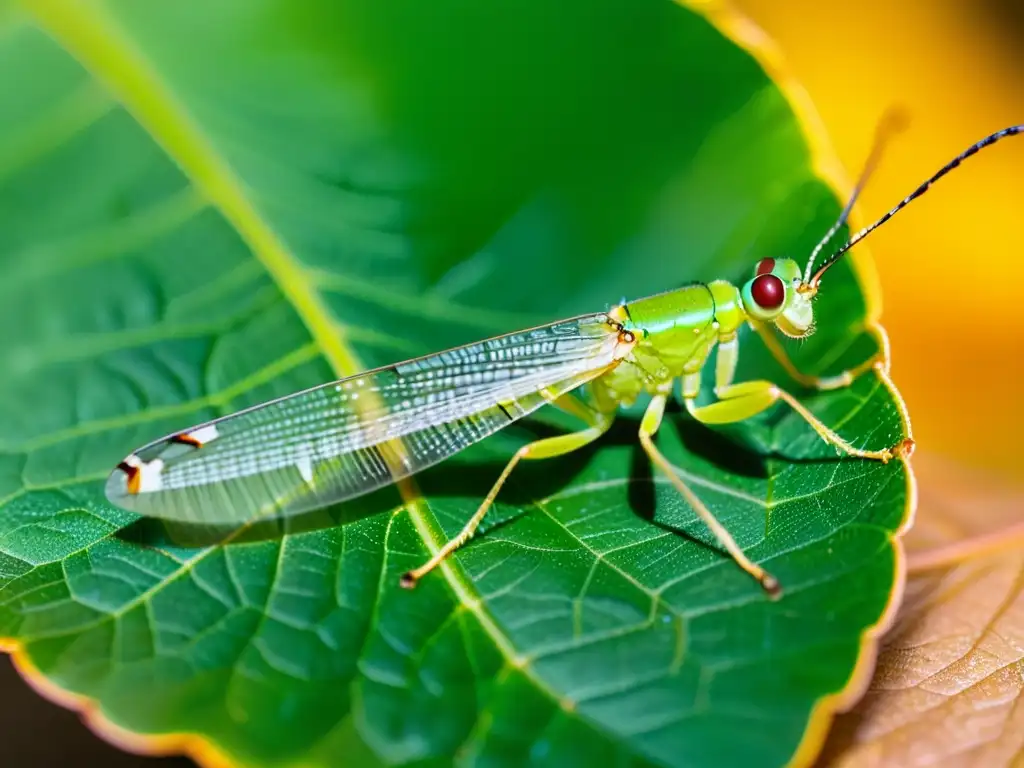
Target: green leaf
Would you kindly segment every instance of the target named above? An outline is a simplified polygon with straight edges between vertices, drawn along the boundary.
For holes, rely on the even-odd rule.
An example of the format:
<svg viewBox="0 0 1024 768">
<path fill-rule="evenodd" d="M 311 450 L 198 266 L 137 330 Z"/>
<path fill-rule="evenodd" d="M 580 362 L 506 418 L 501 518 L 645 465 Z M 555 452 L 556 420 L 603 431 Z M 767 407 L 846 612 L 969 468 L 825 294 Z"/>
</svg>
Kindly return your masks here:
<svg viewBox="0 0 1024 768">
<path fill-rule="evenodd" d="M 186 546 L 105 501 L 101 480 L 126 453 L 155 436 L 356 371 L 708 278 L 744 279 L 763 255 L 804 257 L 840 211 L 785 94 L 756 60 L 698 13 L 665 0 L 373 3 L 279 0 L 155 3 L 97 0 L 0 7 L 0 324 L 0 628 L 30 676 L 94 702 L 93 720 L 104 733 L 175 734 L 150 746 L 176 744 L 202 760 L 214 750 L 247 765 L 470 764 L 775 765 L 814 758 L 834 706 L 857 696 L 871 665 L 873 634 L 888 614 L 899 572 L 895 541 L 910 503 L 907 466 L 842 459 L 784 407 L 718 434 L 673 411 L 658 437 L 660 446 L 753 558 L 770 566 L 787 592 L 774 604 L 728 558 L 663 476 L 653 473 L 637 444 L 635 411 L 591 451 L 517 469 L 481 535 L 410 592 L 397 581 L 462 527 L 517 444 L 565 425 L 546 417 L 509 429 L 410 483 L 405 506 L 394 488 L 330 511 L 286 535 L 241 537 L 222 546 Z M 831 271 L 817 304 L 818 332 L 790 352 L 808 372 L 838 372 L 871 356 L 876 344 L 851 262 Z M 880 449 L 906 435 L 897 395 L 873 372 L 844 390 L 804 398 L 806 405 L 855 444 Z M 783 377 L 755 337 L 742 335 L 740 377 Z"/>
</svg>

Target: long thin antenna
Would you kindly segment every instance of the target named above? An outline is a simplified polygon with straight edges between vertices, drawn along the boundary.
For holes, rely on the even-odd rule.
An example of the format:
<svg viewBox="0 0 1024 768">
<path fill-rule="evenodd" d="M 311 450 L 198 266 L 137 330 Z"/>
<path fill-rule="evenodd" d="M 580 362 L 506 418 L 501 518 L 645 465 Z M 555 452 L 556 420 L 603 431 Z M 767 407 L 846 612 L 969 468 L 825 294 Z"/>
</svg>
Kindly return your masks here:
<svg viewBox="0 0 1024 768">
<path fill-rule="evenodd" d="M 859 196 L 878 164 L 885 146 L 892 136 L 905 128 L 908 116 L 901 110 L 893 108 L 885 113 L 877 125 L 871 149 L 857 182 L 848 201 L 836 221 L 814 248 L 809 257 L 804 274 L 804 283 L 808 282 L 817 256 L 846 222 Z"/>
<path fill-rule="evenodd" d="M 939 179 L 960 165 L 963 161 L 985 148 L 994 144 L 1003 138 L 1024 133 L 1024 124 L 1007 127 L 990 135 L 971 146 L 948 163 L 922 184 L 895 207 L 871 225 L 859 231 L 825 261 L 809 281 L 805 281 L 808 288 L 815 288 L 823 275 L 840 257 L 911 202 L 922 195 Z"/>
</svg>

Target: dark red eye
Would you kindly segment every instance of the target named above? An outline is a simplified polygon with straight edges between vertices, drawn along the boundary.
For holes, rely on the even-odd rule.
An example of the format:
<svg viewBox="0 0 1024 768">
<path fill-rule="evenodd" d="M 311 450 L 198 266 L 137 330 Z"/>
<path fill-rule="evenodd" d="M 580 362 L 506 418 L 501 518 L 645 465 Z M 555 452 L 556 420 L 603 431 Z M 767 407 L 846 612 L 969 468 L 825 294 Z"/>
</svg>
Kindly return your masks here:
<svg viewBox="0 0 1024 768">
<path fill-rule="evenodd" d="M 771 258 L 764 258 L 757 265 L 755 273 L 757 275 L 761 275 L 771 273 L 775 266 L 775 259 Z"/>
<path fill-rule="evenodd" d="M 781 279 L 771 274 L 761 274 L 753 280 L 751 287 L 751 295 L 756 304 L 762 309 L 767 310 L 777 309 L 783 304 L 785 297 L 785 288 Z"/>
</svg>

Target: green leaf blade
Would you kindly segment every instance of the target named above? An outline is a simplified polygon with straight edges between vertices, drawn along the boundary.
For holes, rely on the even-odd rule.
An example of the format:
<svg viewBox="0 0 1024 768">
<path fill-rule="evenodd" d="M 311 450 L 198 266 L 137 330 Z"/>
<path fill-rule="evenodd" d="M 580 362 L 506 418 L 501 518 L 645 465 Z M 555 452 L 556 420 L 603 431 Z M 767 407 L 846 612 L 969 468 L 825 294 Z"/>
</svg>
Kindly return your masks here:
<svg viewBox="0 0 1024 768">
<path fill-rule="evenodd" d="M 20 91 L 0 94 L 19 119 L 0 129 L 1 297 L 0 360 L 11 375 L 1 386 L 0 631 L 47 680 L 97 702 L 105 718 L 135 733 L 196 733 L 245 764 L 334 763 L 356 753 L 393 764 L 422 761 L 562 764 L 591 758 L 631 765 L 709 765 L 750 758 L 781 765 L 796 749 L 820 700 L 845 688 L 864 649 L 863 633 L 883 619 L 896 577 L 894 543 L 908 505 L 906 468 L 842 461 L 792 414 L 774 414 L 741 431 L 748 443 L 781 456 L 764 459 L 672 414 L 658 442 L 754 558 L 771 563 L 788 594 L 775 606 L 730 562 L 672 488 L 641 459 L 630 417 L 593 451 L 516 471 L 485 532 L 412 592 L 397 589 L 398 577 L 461 528 L 528 429 L 516 427 L 417 479 L 420 493 L 406 514 L 392 489 L 324 513 L 284 536 L 246 535 L 226 545 L 187 547 L 105 502 L 101 479 L 123 454 L 154 436 L 352 372 L 705 278 L 742 278 L 759 256 L 806 254 L 840 207 L 813 171 L 801 133 L 783 96 L 754 62 L 700 17 L 669 3 L 591 5 L 468 14 L 452 5 L 397 16 L 335 4 L 222 3 L 193 31 L 196 8 L 112 2 L 77 9 L 41 2 L 0 44 L 23 70 L 46 74 L 46 99 Z M 810 370 L 836 370 L 871 353 L 863 299 L 845 266 L 819 301 L 820 331 L 794 355 Z M 872 375 L 845 391 L 805 401 L 829 424 L 875 448 L 897 442 L 905 429 L 893 394 Z M 743 373 L 778 376 L 755 339 L 743 336 Z"/>
</svg>

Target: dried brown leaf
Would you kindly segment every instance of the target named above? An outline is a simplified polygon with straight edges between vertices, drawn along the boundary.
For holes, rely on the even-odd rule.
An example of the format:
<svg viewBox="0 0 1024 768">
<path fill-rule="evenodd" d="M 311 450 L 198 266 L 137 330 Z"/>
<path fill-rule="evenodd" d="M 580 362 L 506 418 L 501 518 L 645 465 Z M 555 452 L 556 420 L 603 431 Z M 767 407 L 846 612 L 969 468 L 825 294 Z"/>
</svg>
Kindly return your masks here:
<svg viewBox="0 0 1024 768">
<path fill-rule="evenodd" d="M 1024 765 L 1024 546 L 1024 484 L 921 453 L 914 460 L 920 495 L 918 520 L 906 540 L 911 573 L 899 617 L 885 640 L 872 685 L 857 707 L 837 720 L 819 764 L 831 768 L 862 768 L 866 766 L 940 766 L 991 768 Z M 969 560 L 919 572 L 926 558 L 952 554 L 950 546 L 970 540 L 977 543 Z"/>
</svg>

